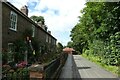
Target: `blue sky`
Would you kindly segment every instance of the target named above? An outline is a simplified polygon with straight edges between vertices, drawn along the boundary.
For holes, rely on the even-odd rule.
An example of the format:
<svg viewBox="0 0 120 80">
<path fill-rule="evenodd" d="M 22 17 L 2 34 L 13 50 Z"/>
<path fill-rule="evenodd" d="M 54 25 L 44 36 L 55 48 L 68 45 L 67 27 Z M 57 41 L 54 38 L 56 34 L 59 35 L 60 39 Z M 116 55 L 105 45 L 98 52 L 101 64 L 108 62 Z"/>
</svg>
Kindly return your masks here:
<svg viewBox="0 0 120 80">
<path fill-rule="evenodd" d="M 77 23 L 79 19 L 78 20 L 78 16 L 80 16 L 81 15 L 80 10 L 81 10 L 85 7 L 84 3 L 85 5 L 85 0 L 7 0 L 10 2 L 19 9 L 23 6 L 26 5 L 28 6 L 29 11 L 28 15 L 29 17 L 33 15 L 39 16 L 43 16 L 45 19 L 45 23 L 48 27 L 48 30 L 50 30 L 52 35 L 56 38 L 59 43 L 60 41 L 63 45 L 67 45 L 67 42 L 70 41 L 70 32 L 72 29 Z"/>
</svg>

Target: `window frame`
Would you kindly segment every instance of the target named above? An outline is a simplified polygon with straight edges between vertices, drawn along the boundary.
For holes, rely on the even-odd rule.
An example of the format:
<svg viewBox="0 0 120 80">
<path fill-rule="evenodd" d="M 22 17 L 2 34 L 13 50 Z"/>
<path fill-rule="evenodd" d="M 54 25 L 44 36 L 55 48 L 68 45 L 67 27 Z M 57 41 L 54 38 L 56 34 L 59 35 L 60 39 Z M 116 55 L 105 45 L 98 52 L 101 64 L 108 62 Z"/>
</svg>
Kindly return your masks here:
<svg viewBox="0 0 120 80">
<path fill-rule="evenodd" d="M 16 31 L 17 31 L 17 14 L 13 11 L 11 11 L 10 14 L 10 25 L 9 29 Z"/>
<path fill-rule="evenodd" d="M 8 43 L 8 53 L 10 54 L 8 60 L 8 62 L 14 61 L 12 48 L 10 48 L 10 46 L 14 47 L 14 44 L 12 43 Z"/>
<path fill-rule="evenodd" d="M 36 26 L 32 25 L 32 37 L 35 37 L 35 27 Z"/>
<path fill-rule="evenodd" d="M 46 42 L 49 42 L 48 35 L 47 33 L 46 36 Z"/>
</svg>

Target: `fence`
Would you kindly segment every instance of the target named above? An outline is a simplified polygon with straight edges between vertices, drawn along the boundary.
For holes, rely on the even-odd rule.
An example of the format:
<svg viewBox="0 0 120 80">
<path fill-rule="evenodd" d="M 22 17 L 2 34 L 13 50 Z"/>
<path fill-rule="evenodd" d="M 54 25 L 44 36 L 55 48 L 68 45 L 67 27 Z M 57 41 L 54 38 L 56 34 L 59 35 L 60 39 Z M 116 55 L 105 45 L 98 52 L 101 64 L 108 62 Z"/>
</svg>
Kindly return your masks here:
<svg viewBox="0 0 120 80">
<path fill-rule="evenodd" d="M 45 78 L 51 78 L 54 74 L 57 69 L 60 65 L 60 58 L 55 59 L 57 60 L 52 61 L 49 65 L 45 66 L 44 70 L 45 68 Z"/>
<path fill-rule="evenodd" d="M 45 79 L 52 78 L 58 78 L 59 76 L 59 74 L 61 70 L 64 65 L 67 58 L 68 54 L 62 53 L 59 58 L 58 58 L 50 63 L 49 65 L 44 68 L 45 70 Z"/>
</svg>

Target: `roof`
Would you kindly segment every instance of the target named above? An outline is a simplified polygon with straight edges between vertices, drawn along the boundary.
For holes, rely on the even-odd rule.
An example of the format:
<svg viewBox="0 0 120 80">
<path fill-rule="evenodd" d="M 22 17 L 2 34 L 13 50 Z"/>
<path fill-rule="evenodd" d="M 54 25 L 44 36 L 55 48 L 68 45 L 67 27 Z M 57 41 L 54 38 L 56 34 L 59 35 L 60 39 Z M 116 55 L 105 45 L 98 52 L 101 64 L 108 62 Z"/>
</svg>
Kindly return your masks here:
<svg viewBox="0 0 120 80">
<path fill-rule="evenodd" d="M 62 50 L 65 52 L 69 52 L 76 51 L 72 48 L 67 47 Z"/>
<path fill-rule="evenodd" d="M 18 9 L 9 2 L 1 2 L 5 4 L 14 10 L 19 14 L 22 16 L 31 23 L 33 24 L 40 29 L 50 36 L 56 40 L 58 40 L 46 31 L 43 29 L 37 24 L 33 21 L 26 15 L 23 13 Z"/>
</svg>

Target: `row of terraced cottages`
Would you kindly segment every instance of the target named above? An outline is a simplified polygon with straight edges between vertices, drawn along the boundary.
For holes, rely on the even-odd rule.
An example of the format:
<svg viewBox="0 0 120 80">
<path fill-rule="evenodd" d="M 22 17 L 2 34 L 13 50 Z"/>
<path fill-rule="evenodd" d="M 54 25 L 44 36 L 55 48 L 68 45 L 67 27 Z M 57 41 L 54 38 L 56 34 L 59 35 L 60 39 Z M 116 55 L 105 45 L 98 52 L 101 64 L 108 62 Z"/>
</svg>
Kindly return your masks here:
<svg viewBox="0 0 120 80">
<path fill-rule="evenodd" d="M 4 50 L 8 50 L 10 51 L 14 44 L 14 40 L 15 41 L 22 38 L 21 37 L 21 36 L 25 35 L 23 36 L 27 35 L 24 40 L 26 42 L 28 39 L 31 43 L 32 42 L 31 38 L 33 38 L 37 39 L 37 42 L 41 42 L 42 46 L 40 46 L 40 48 L 38 49 L 40 49 L 46 45 L 47 45 L 48 48 L 49 46 L 49 50 L 47 50 L 51 52 L 55 50 L 56 46 L 56 41 L 57 41 L 55 37 L 52 36 L 50 31 L 48 31 L 46 25 L 42 25 L 35 22 L 28 17 L 28 10 L 27 6 L 23 6 L 20 11 L 19 9 L 18 9 L 10 3 L 8 2 L 1 2 L 0 0 L 0 4 L 2 7 L 1 6 L 2 10 L 2 13 L 0 15 L 2 15 L 2 48 L 4 52 Z M 30 37 L 28 33 L 30 32 L 27 33 L 27 30 L 28 32 L 30 28 L 32 31 L 32 36 Z"/>
</svg>

